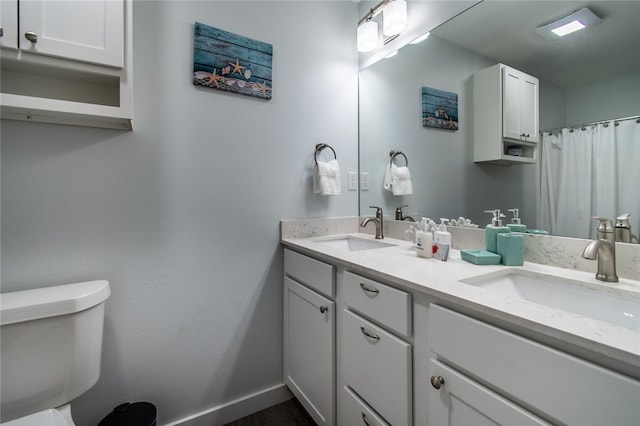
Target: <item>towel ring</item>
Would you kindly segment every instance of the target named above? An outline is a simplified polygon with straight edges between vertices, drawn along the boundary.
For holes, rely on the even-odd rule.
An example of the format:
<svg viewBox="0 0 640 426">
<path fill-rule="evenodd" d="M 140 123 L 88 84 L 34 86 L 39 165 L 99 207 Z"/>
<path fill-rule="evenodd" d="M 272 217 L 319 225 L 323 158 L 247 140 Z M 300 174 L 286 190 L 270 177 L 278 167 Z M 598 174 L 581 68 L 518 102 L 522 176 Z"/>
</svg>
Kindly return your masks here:
<svg viewBox="0 0 640 426">
<path fill-rule="evenodd" d="M 389 154 L 390 156 L 390 165 L 392 164 L 393 160 L 396 156 L 401 155 L 404 157 L 405 160 L 405 164 L 408 168 L 408 160 L 405 154 L 401 151 L 395 150 L 391 150 Z"/>
<path fill-rule="evenodd" d="M 318 153 L 326 148 L 330 148 L 333 153 L 334 157 L 337 161 L 337 156 L 335 151 L 330 145 L 323 143 L 318 143 L 320 144 L 316 144 L 314 158 L 316 166 L 317 164 L 317 155 Z"/>
</svg>

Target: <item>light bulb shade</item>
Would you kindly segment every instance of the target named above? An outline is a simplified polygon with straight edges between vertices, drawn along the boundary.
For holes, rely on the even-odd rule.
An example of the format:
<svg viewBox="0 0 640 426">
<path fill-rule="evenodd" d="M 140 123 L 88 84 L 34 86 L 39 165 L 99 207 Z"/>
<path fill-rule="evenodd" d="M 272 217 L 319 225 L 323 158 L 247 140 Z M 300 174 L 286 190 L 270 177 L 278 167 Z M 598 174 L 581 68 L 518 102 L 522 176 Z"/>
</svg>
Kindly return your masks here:
<svg viewBox="0 0 640 426">
<path fill-rule="evenodd" d="M 407 22 L 407 4 L 405 0 L 395 0 L 385 5 L 383 12 L 383 35 L 390 36 L 396 35 L 406 28 Z"/>
<path fill-rule="evenodd" d="M 377 22 L 371 20 L 367 20 L 358 26 L 357 33 L 357 50 L 360 52 L 367 52 L 372 50 L 376 48 L 378 43 L 378 26 Z"/>
</svg>

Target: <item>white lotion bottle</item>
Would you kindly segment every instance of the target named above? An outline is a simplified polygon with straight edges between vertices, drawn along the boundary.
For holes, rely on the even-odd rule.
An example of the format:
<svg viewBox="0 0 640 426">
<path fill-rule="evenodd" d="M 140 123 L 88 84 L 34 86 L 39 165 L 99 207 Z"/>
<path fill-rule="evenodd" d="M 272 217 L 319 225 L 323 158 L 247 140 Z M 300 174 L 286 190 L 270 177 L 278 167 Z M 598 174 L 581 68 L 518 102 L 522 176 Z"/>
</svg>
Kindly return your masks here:
<svg viewBox="0 0 640 426">
<path fill-rule="evenodd" d="M 415 245 L 416 243 L 416 250 L 417 256 L 427 258 L 433 257 L 433 248 L 432 250 L 433 242 L 433 237 L 431 231 L 417 231 Z"/>
<path fill-rule="evenodd" d="M 431 258 L 433 255 L 432 244 L 433 246 L 433 234 L 429 226 L 430 218 L 422 217 L 419 228 L 415 234 L 415 238 L 416 252 L 417 256 L 427 258 Z"/>
<path fill-rule="evenodd" d="M 433 257 L 437 259 L 442 261 L 446 261 L 449 257 L 449 253 L 451 249 L 451 234 L 446 230 L 446 226 L 445 222 L 449 220 L 441 217 L 441 224 L 438 225 L 438 229 L 434 234 L 434 250 Z"/>
</svg>

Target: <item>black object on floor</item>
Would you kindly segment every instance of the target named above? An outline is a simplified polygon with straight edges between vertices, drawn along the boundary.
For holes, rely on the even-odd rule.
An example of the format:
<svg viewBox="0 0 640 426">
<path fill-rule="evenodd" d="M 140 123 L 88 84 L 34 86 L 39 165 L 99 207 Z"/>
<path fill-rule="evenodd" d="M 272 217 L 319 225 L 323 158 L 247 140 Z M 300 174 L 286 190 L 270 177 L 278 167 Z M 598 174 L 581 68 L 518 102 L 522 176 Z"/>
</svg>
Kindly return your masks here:
<svg viewBox="0 0 640 426">
<path fill-rule="evenodd" d="M 224 426 L 316 426 L 316 424 L 299 402 L 294 398 L 279 404 L 268 408 L 230 423 Z"/>
<path fill-rule="evenodd" d="M 148 402 L 127 403 L 129 402 L 116 406 L 112 412 L 105 417 L 97 426 L 156 426 L 156 407 L 152 404 Z"/>
</svg>

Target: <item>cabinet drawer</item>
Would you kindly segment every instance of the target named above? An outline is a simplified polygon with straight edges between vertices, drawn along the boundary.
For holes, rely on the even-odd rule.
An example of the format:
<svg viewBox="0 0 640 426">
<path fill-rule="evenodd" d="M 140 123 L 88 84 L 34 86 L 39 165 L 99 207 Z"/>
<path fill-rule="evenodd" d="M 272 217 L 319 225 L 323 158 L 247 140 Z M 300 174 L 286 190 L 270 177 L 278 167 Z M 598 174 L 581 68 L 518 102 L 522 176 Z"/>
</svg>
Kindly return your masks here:
<svg viewBox="0 0 640 426">
<path fill-rule="evenodd" d="M 349 272 L 344 272 L 344 286 L 341 282 L 340 291 L 344 293 L 344 300 L 347 305 L 376 321 L 405 336 L 410 336 L 412 331 L 411 311 L 411 294 Z"/>
<path fill-rule="evenodd" d="M 591 363 L 439 306 L 431 304 L 428 321 L 431 350 L 447 363 L 467 372 L 509 397 L 550 416 L 558 423 L 582 425 L 635 425 L 640 417 L 640 382 Z"/>
<path fill-rule="evenodd" d="M 332 298 L 336 297 L 335 296 L 334 268 L 333 266 L 285 248 L 284 255 L 284 266 L 285 274 L 306 285 Z"/>
<path fill-rule="evenodd" d="M 339 423 L 344 425 L 355 426 L 359 425 L 366 426 L 389 426 L 389 423 L 386 422 L 363 401 L 347 386 L 342 389 L 343 391 L 341 414 L 342 416 Z"/>
<path fill-rule="evenodd" d="M 382 417 L 389 423 L 397 426 L 410 425 L 412 421 L 412 392 L 412 350 L 411 345 L 370 322 L 345 309 L 343 315 L 342 334 L 341 338 L 342 348 L 342 369 L 345 382 Z"/>
</svg>

